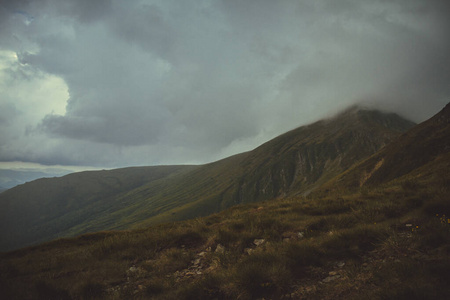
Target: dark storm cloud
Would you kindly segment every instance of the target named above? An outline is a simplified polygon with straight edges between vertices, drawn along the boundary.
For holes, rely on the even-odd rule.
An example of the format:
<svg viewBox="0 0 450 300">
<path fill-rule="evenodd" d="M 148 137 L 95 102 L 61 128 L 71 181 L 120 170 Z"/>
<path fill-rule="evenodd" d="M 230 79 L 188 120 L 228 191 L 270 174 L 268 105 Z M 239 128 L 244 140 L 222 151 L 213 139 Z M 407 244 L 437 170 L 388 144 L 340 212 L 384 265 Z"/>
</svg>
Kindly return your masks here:
<svg viewBox="0 0 450 300">
<path fill-rule="evenodd" d="M 48 15 L 52 14 L 51 17 L 57 17 L 66 16 L 77 19 L 82 22 L 90 22 L 98 19 L 106 15 L 110 12 L 111 4 L 111 0 L 97 0 L 95 1 L 85 0 L 67 1 L 51 0 L 13 0 L 9 1 L 2 1 L 1 6 L 4 11 L 5 15 L 10 13 L 21 14 L 28 18 L 32 19 L 34 14 L 44 15 L 48 14 Z"/>
<path fill-rule="evenodd" d="M 419 122 L 435 113 L 449 101 L 450 86 L 449 4 L 443 1 L 402 0 L 394 1 L 319 0 L 313 1 L 236 1 L 232 0 L 170 1 L 77 1 L 38 0 L 34 1 L 10 1 L 0 5 L 0 50 L 6 51 L 4 64 L 12 63 L 11 53 L 16 53 L 17 60 L 11 72 L 2 71 L 6 80 L 23 73 L 31 79 L 29 85 L 13 84 L 5 107 L 10 108 L 15 94 L 27 99 L 20 91 L 38 86 L 32 82 L 40 75 L 40 83 L 61 78 L 67 86 L 69 98 L 44 100 L 50 110 L 21 127 L 18 122 L 8 128 L 8 136 L 16 138 L 0 149 L 0 160 L 18 160 L 54 163 L 113 166 L 139 164 L 203 162 L 247 150 L 291 128 L 310 122 L 354 103 L 368 104 L 400 113 Z M 16 104 L 18 111 L 33 112 L 33 106 L 23 100 L 21 104 Z M 50 109 L 59 101 L 67 102 L 65 111 Z"/>
</svg>

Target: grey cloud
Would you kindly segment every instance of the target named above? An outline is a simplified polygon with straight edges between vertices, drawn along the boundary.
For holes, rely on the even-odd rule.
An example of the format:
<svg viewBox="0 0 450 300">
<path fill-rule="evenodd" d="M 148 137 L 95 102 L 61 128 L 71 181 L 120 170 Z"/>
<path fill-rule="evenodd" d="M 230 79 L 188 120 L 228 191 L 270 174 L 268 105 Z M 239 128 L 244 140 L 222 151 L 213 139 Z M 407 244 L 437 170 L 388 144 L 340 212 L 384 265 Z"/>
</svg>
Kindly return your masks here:
<svg viewBox="0 0 450 300">
<path fill-rule="evenodd" d="M 58 0 L 46 0 L 50 2 L 46 6 L 52 6 L 56 7 L 61 15 L 73 16 L 74 17 L 81 22 L 89 23 L 100 19 L 109 14 L 111 10 L 111 0 L 99 0 L 93 1 L 89 0 L 85 0 L 67 1 L 60 5 Z"/>
<path fill-rule="evenodd" d="M 59 137 L 65 137 L 73 139 L 87 140 L 95 142 L 132 146 L 153 143 L 157 140 L 164 130 L 164 126 L 166 117 L 163 112 L 153 111 L 147 113 L 136 107 L 129 107 L 125 104 L 123 107 L 116 108 L 121 110 L 120 117 L 117 117 L 117 112 L 105 112 L 102 114 L 82 116 L 68 116 L 48 115 L 43 119 L 39 129 Z"/>
<path fill-rule="evenodd" d="M 0 149 L 0 159 L 11 158 L 15 146 L 18 159 L 52 163 L 117 165 L 167 163 L 202 162 L 249 149 L 272 137 L 357 102 L 394 110 L 418 121 L 430 116 L 448 101 L 450 72 L 449 49 L 449 5 L 441 1 L 404 0 L 390 1 L 324 0 L 306 1 L 125 1 L 18 1 L 0 8 L 0 37 L 4 43 L 0 48 L 17 52 L 22 67 L 39 70 L 31 79 L 40 72 L 63 78 L 69 90 L 65 115 L 48 112 L 29 132 L 31 138 L 23 138 L 14 146 Z M 44 149 L 34 150 L 32 144 L 38 142 L 47 145 Z M 26 15 L 33 19 L 32 23 L 23 22 Z"/>
<path fill-rule="evenodd" d="M 3 126 L 7 126 L 13 121 L 16 116 L 20 114 L 20 113 L 14 104 L 10 103 L 0 103 L 0 125 Z"/>
<path fill-rule="evenodd" d="M 145 51 L 154 52 L 161 57 L 166 57 L 174 43 L 173 37 L 176 35 L 175 29 L 164 19 L 163 11 L 156 5 L 149 5 L 144 4 L 137 6 L 124 6 L 121 12 L 116 14 L 114 19 L 110 23 L 112 32 L 125 41 L 131 43 L 138 45 Z"/>
</svg>

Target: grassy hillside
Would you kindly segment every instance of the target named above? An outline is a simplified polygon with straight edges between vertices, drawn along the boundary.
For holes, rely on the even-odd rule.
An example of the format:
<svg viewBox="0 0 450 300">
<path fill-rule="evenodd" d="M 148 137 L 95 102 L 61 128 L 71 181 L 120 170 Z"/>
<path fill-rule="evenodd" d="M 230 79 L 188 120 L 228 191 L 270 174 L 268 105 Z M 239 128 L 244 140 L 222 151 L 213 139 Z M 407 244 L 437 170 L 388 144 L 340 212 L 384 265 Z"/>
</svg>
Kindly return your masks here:
<svg viewBox="0 0 450 300">
<path fill-rule="evenodd" d="M 410 128 L 413 124 L 394 114 L 388 114 L 354 107 L 335 117 L 295 129 L 272 140 L 251 151 L 202 166 L 165 167 L 145 169 L 127 169 L 120 171 L 112 171 L 80 173 L 58 179 L 40 180 L 11 190 L 0 195 L 0 206 L 4 217 L 0 224 L 0 232 L 3 237 L 0 249 L 11 249 L 54 238 L 104 230 L 134 228 L 165 222 L 183 220 L 211 214 L 237 204 L 268 200 L 273 198 L 306 193 L 345 170 L 353 164 L 366 158 Z"/>
<path fill-rule="evenodd" d="M 59 178 L 45 178 L 21 185 L 6 191 L 0 195 L 0 202 L 1 206 L 0 213 L 0 249 L 10 249 L 63 236 L 67 236 L 74 227 L 95 218 L 100 214 L 108 213 L 111 207 L 125 205 L 121 203 L 113 202 L 113 197 L 127 192 L 146 183 L 159 180 L 173 174 L 193 169 L 193 166 L 162 166 L 160 167 L 150 167 L 128 168 L 106 171 L 93 171 L 70 174 Z"/>
<path fill-rule="evenodd" d="M 450 267 L 450 226 L 441 209 L 448 200 L 449 186 L 436 182 L 433 186 L 417 181 L 413 184 L 405 180 L 351 194 L 337 194 L 316 198 L 296 197 L 282 200 L 240 205 L 208 217 L 174 223 L 169 223 L 139 230 L 92 233 L 75 238 L 57 240 L 49 243 L 0 255 L 0 289 L 3 296 L 10 299 L 287 299 L 445 299 L 449 292 L 448 279 Z"/>
</svg>

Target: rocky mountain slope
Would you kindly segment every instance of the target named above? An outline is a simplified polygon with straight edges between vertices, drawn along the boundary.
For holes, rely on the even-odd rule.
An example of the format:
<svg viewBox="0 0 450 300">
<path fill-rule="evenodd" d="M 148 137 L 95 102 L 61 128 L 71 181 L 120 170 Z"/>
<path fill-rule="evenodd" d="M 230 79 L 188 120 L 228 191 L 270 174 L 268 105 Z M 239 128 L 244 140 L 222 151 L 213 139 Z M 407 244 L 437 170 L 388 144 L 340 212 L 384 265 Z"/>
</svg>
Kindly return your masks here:
<svg viewBox="0 0 450 300">
<path fill-rule="evenodd" d="M 390 181 L 397 178 L 411 174 L 415 177 L 420 177 L 423 181 L 425 177 L 431 180 L 443 179 L 448 172 L 450 149 L 450 104 L 447 104 L 440 112 L 428 120 L 416 126 L 401 136 L 394 142 L 390 144 L 374 155 L 341 175 L 326 185 L 329 187 L 333 186 L 341 188 L 344 187 L 355 187 L 379 185 Z"/>
<path fill-rule="evenodd" d="M 240 154 L 212 163 L 200 166 L 176 166 L 123 169 L 108 171 L 75 173 L 61 178 L 39 180 L 16 187 L 0 195 L 0 218 L 1 250 L 12 249 L 55 238 L 102 230 L 133 228 L 164 222 L 182 220 L 211 214 L 235 205 L 306 193 L 374 153 L 414 125 L 397 115 L 353 107 L 334 117 L 295 129 L 264 144 L 252 151 Z"/>
</svg>

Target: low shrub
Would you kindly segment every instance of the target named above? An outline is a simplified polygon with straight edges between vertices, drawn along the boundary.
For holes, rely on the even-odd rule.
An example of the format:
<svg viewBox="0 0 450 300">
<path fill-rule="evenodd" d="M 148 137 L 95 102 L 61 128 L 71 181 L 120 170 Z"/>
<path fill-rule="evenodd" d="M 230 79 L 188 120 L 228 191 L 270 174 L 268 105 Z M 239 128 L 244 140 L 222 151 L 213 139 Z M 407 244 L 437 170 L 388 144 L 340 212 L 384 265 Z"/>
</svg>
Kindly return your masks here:
<svg viewBox="0 0 450 300">
<path fill-rule="evenodd" d="M 182 232 L 176 232 L 173 237 L 173 241 L 175 245 L 175 246 L 179 247 L 183 246 L 188 247 L 195 247 L 205 242 L 205 240 L 203 236 L 197 231 L 192 231 L 190 230 L 185 232 L 181 231 Z"/>
<path fill-rule="evenodd" d="M 270 297 L 285 289 L 292 281 L 292 274 L 287 266 L 287 262 L 285 258 L 281 256 L 277 249 L 270 248 L 265 251 L 256 251 L 242 259 L 236 264 L 233 267 L 229 277 L 229 282 L 233 283 L 234 298 L 245 299 L 253 299 L 261 297 Z"/>
<path fill-rule="evenodd" d="M 402 300 L 417 299 L 446 299 L 450 290 L 448 283 L 449 269 L 450 265 L 448 260 L 435 261 L 431 261 L 426 264 L 421 263 L 411 259 L 405 258 L 398 262 L 390 264 L 386 264 L 374 271 L 373 283 L 381 287 L 376 296 L 377 299 L 398 299 Z"/>
<path fill-rule="evenodd" d="M 284 256 L 287 260 L 287 264 L 291 272 L 296 275 L 299 276 L 304 274 L 304 268 L 310 266 L 318 266 L 322 264 L 322 253 L 318 247 L 307 242 L 303 241 L 298 241 L 292 242 L 286 244 L 282 250 L 280 254 Z"/>
<path fill-rule="evenodd" d="M 178 248 L 171 248 L 162 252 L 156 261 L 152 266 L 154 271 L 160 274 L 165 274 L 174 272 L 188 267 L 191 261 L 194 257 L 193 252 Z"/>
<path fill-rule="evenodd" d="M 105 288 L 103 284 L 97 282 L 87 281 L 81 287 L 80 292 L 79 292 L 83 300 L 84 299 L 103 299 L 105 292 Z"/>
<path fill-rule="evenodd" d="M 386 229 L 373 225 L 358 225 L 356 227 L 335 232 L 333 232 L 322 239 L 324 239 L 320 246 L 326 256 L 341 258 L 348 258 L 355 257 L 374 249 L 379 243 L 387 237 Z"/>
<path fill-rule="evenodd" d="M 429 222 L 423 225 L 418 232 L 419 238 L 420 248 L 426 250 L 439 247 L 445 245 L 450 245 L 450 225 L 447 220 L 447 217 L 443 218 L 438 215 L 433 219 Z"/>
<path fill-rule="evenodd" d="M 37 293 L 37 299 L 59 300 L 72 299 L 67 291 L 60 288 L 54 286 L 44 281 L 38 281 L 35 286 Z"/>
<path fill-rule="evenodd" d="M 164 282 L 162 279 L 158 278 L 153 278 L 153 279 L 147 282 L 146 283 L 145 294 L 148 296 L 155 296 L 160 294 L 163 293 L 166 287 L 165 288 Z"/>
<path fill-rule="evenodd" d="M 230 299 L 226 294 L 231 292 L 222 290 L 221 285 L 225 280 L 220 276 L 214 275 L 205 275 L 204 277 L 189 284 L 185 286 L 178 290 L 174 298 L 182 300 L 190 300 L 194 299 L 198 300 L 221 299 Z"/>
<path fill-rule="evenodd" d="M 420 186 L 418 181 L 414 179 L 407 179 L 401 183 L 401 188 L 406 192 L 412 191 L 416 191 L 418 190 Z"/>
</svg>

